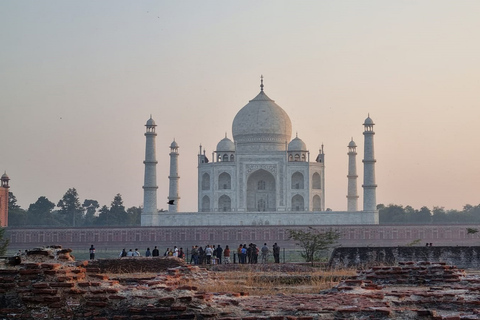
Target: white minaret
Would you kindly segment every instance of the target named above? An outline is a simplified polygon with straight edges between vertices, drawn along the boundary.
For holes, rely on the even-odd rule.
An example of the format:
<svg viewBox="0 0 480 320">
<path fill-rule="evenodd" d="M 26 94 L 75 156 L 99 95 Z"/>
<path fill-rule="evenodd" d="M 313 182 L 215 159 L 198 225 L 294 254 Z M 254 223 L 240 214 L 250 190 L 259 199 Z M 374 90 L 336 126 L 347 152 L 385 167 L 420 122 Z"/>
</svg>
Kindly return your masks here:
<svg viewBox="0 0 480 320">
<path fill-rule="evenodd" d="M 364 161 L 363 159 L 364 167 L 364 182 L 362 186 L 364 190 L 364 194 L 363 199 L 364 200 L 363 211 L 370 211 L 368 212 L 376 211 L 376 188 L 377 186 L 375 182 L 375 163 L 376 161 L 374 155 L 374 133 L 373 129 L 374 123 L 372 119 L 368 116 L 364 123 Z"/>
<path fill-rule="evenodd" d="M 178 149 L 179 147 L 175 140 L 170 144 L 170 164 L 169 187 L 169 195 L 168 200 L 169 208 L 169 212 L 178 212 L 179 204 L 179 186 L 178 165 L 178 155 L 179 157 Z"/>
<path fill-rule="evenodd" d="M 358 178 L 356 166 L 356 156 L 357 154 L 356 149 L 357 145 L 354 143 L 353 138 L 348 145 L 348 154 L 349 158 L 348 167 L 348 176 L 347 174 L 348 181 L 347 204 L 347 211 L 358 211 L 358 199 L 359 197 L 357 191 L 357 178 Z"/>
<path fill-rule="evenodd" d="M 157 195 L 157 188 L 158 190 L 156 175 L 156 166 L 158 162 L 156 160 L 156 145 L 155 141 L 157 135 L 155 131 L 156 124 L 150 115 L 150 119 L 146 122 L 146 130 L 145 134 L 146 138 L 145 159 L 144 163 L 145 165 L 144 188 L 144 203 L 141 218 L 141 226 L 154 226 L 158 225 Z"/>
</svg>

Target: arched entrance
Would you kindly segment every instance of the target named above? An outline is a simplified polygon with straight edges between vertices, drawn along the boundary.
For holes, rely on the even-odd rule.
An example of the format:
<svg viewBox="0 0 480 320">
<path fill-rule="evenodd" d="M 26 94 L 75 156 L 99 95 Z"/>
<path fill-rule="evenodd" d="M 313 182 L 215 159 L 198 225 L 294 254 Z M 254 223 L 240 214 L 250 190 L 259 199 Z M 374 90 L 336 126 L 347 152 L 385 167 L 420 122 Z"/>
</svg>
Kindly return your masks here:
<svg viewBox="0 0 480 320">
<path fill-rule="evenodd" d="M 247 183 L 247 211 L 252 212 L 272 211 L 276 211 L 276 183 L 275 178 L 272 174 L 265 170 L 259 169 L 251 174 L 248 178 Z"/>
</svg>

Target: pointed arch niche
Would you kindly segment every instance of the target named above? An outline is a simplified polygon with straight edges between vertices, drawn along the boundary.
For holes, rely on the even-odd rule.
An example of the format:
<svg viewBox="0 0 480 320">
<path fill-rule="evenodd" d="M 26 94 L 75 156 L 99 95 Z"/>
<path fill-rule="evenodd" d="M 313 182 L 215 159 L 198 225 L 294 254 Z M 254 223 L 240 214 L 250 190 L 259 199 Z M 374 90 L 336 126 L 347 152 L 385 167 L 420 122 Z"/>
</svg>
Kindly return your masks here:
<svg viewBox="0 0 480 320">
<path fill-rule="evenodd" d="M 220 174 L 218 178 L 218 189 L 231 189 L 231 178 L 230 174 L 224 172 Z"/>
<path fill-rule="evenodd" d="M 230 197 L 226 195 L 223 195 L 219 198 L 218 203 L 218 210 L 222 212 L 227 212 L 231 211 L 231 199 Z"/>
<path fill-rule="evenodd" d="M 296 172 L 292 175 L 291 180 L 291 188 L 294 189 L 304 189 L 304 176 L 303 174 L 299 172 Z"/>
<path fill-rule="evenodd" d="M 313 211 L 321 211 L 321 199 L 319 195 L 315 195 L 313 198 Z"/>
<path fill-rule="evenodd" d="M 250 174 L 247 181 L 247 197 L 246 199 L 247 211 L 251 212 L 268 211 L 276 211 L 276 181 L 274 175 L 264 169 L 260 169 Z"/>
<path fill-rule="evenodd" d="M 208 173 L 204 173 L 202 176 L 202 180 L 201 187 L 202 185 L 202 190 L 210 190 L 210 175 Z"/>
<path fill-rule="evenodd" d="M 312 177 L 312 189 L 321 189 L 321 183 L 320 174 L 317 172 L 315 172 Z"/>
<path fill-rule="evenodd" d="M 209 212 L 211 211 L 210 206 L 210 198 L 208 196 L 204 196 L 202 199 L 202 212 Z"/>
<path fill-rule="evenodd" d="M 299 196 L 298 194 L 293 197 L 292 198 L 292 206 L 291 210 L 294 211 L 304 211 L 304 199 L 300 194 Z"/>
</svg>

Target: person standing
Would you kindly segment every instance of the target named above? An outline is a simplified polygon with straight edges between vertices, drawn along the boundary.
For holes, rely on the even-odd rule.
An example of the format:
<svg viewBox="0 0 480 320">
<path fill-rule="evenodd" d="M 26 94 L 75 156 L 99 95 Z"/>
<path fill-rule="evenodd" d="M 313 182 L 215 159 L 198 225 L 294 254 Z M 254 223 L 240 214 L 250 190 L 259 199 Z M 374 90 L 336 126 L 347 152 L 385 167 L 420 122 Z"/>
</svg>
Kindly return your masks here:
<svg viewBox="0 0 480 320">
<path fill-rule="evenodd" d="M 120 258 L 128 256 L 127 255 L 127 253 L 125 248 L 124 248 L 119 255 Z"/>
<path fill-rule="evenodd" d="M 147 257 L 150 257 L 151 256 L 151 252 L 149 247 L 148 247 L 145 253 L 146 258 Z"/>
<path fill-rule="evenodd" d="M 230 250 L 228 245 L 226 245 L 224 252 L 224 263 L 226 264 L 230 264 Z"/>
<path fill-rule="evenodd" d="M 276 242 L 273 246 L 273 252 L 275 263 L 279 263 L 280 261 L 280 248 L 277 244 Z"/>
<path fill-rule="evenodd" d="M 154 257 L 158 257 L 159 255 L 159 251 L 156 245 L 152 251 L 152 256 Z"/>
<path fill-rule="evenodd" d="M 95 249 L 93 244 L 92 244 L 89 250 L 90 258 L 90 260 L 94 260 L 95 258 Z"/>
<path fill-rule="evenodd" d="M 206 261 L 207 259 L 206 263 L 208 264 L 211 264 L 211 258 L 213 253 L 213 249 L 209 246 L 211 245 L 207 245 L 206 250 L 205 248 Z"/>
<path fill-rule="evenodd" d="M 261 250 L 261 254 L 262 262 L 263 264 L 267 263 L 267 259 L 269 251 L 269 250 L 266 243 L 264 243 L 264 245 Z"/>
<path fill-rule="evenodd" d="M 216 256 L 218 260 L 218 264 L 222 264 L 222 258 L 223 248 L 219 245 L 218 244 L 216 251 Z"/>
<path fill-rule="evenodd" d="M 134 252 L 134 256 L 141 256 L 140 251 L 139 253 L 138 248 L 136 248 Z"/>
</svg>

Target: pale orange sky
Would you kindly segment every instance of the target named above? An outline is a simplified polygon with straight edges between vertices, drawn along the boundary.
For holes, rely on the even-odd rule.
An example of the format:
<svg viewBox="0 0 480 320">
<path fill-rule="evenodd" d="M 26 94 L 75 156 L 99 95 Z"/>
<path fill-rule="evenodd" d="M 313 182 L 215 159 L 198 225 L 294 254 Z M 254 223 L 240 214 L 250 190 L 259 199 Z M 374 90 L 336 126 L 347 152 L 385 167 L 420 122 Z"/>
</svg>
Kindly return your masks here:
<svg viewBox="0 0 480 320">
<path fill-rule="evenodd" d="M 197 156 L 199 143 L 205 147 L 209 156 L 226 132 L 230 138 L 234 115 L 259 92 L 259 75 L 265 76 L 265 92 L 289 114 L 295 132 L 304 140 L 314 159 L 322 142 L 326 153 L 326 206 L 335 210 L 346 210 L 347 170 L 347 145 L 352 136 L 357 143 L 360 199 L 362 204 L 363 122 L 369 112 L 375 123 L 377 203 L 461 209 L 464 204 L 479 205 L 480 151 L 475 142 L 480 136 L 480 1 L 383 1 L 175 1 L 0 1 L 0 149 L 0 170 L 6 170 L 11 179 L 11 189 L 24 209 L 43 195 L 56 204 L 70 186 L 77 188 L 81 199 L 95 199 L 109 206 L 116 193 L 121 193 L 126 207 L 143 205 L 144 125 L 151 113 L 157 123 L 158 197 L 159 209 L 167 207 L 168 186 L 169 146 L 174 137 L 180 146 L 180 211 L 197 211 Z"/>
</svg>

